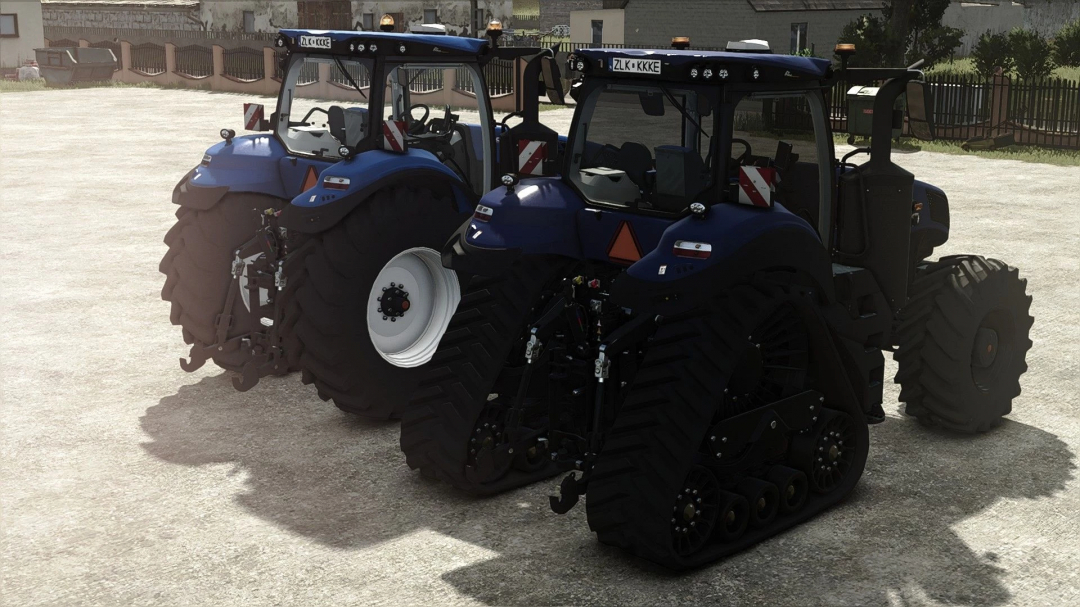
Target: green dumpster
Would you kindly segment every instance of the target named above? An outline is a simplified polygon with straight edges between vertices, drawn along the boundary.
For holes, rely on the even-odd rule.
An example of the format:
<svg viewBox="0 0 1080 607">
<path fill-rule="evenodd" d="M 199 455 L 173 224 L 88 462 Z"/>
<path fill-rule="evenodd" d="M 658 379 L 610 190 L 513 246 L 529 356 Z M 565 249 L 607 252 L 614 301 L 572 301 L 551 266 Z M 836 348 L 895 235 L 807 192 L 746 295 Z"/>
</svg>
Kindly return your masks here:
<svg viewBox="0 0 1080 607">
<path fill-rule="evenodd" d="M 48 86 L 64 86 L 72 83 L 81 82 L 111 80 L 116 66 L 116 57 L 109 48 L 52 47 L 35 49 L 38 66 L 41 74 Z"/>
<path fill-rule="evenodd" d="M 848 134 L 853 137 L 872 137 L 875 97 L 880 87 L 854 86 L 847 91 L 848 110 Z M 899 138 L 902 130 L 894 127 L 892 134 L 892 138 Z M 898 102 L 897 107 L 901 107 Z"/>
</svg>

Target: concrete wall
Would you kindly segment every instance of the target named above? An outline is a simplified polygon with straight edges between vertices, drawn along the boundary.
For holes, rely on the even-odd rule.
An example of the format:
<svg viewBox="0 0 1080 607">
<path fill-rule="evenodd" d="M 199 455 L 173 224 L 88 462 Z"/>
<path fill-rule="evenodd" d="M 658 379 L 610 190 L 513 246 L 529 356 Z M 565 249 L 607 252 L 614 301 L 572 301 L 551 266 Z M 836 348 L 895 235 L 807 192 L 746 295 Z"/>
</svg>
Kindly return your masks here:
<svg viewBox="0 0 1080 607">
<path fill-rule="evenodd" d="M 625 44 L 632 46 L 668 47 L 673 36 L 690 36 L 693 47 L 724 47 L 728 41 L 755 38 L 767 40 L 775 53 L 789 53 L 791 25 L 795 23 L 807 23 L 807 43 L 815 49 L 818 56 L 829 57 L 843 27 L 851 21 L 868 12 L 860 10 L 755 11 L 746 0 L 682 0 L 676 4 L 667 0 L 631 0 L 625 8 L 626 22 Z"/>
<path fill-rule="evenodd" d="M 1052 37 L 1067 23 L 1080 19 L 1080 0 L 1054 0 L 1050 3 L 1046 0 L 1027 0 L 1024 12 L 1023 26 L 1028 29 L 1032 29 L 1047 37 Z"/>
<path fill-rule="evenodd" d="M 574 11 L 570 13 L 571 43 L 593 43 L 591 24 L 593 20 L 600 20 L 604 21 L 602 44 L 623 44 L 625 37 L 625 11 L 618 9 L 604 9 L 602 10 L 594 10 Z"/>
<path fill-rule="evenodd" d="M 603 9 L 603 0 L 539 0 L 539 6 L 540 10 L 539 19 L 522 25 L 530 29 L 537 29 L 541 31 L 549 31 L 556 26 L 572 25 L 571 12 Z M 670 1 L 678 4 L 679 0 L 670 0 Z"/>
<path fill-rule="evenodd" d="M 193 7 L 141 7 L 137 8 L 120 6 L 114 7 L 106 5 L 92 6 L 80 6 L 76 4 L 59 4 L 47 3 L 42 6 L 43 21 L 45 26 L 127 28 L 174 30 L 198 30 L 203 29 L 199 22 L 197 9 Z"/>
<path fill-rule="evenodd" d="M 199 9 L 199 18 L 207 30 L 238 32 L 244 32 L 243 12 L 251 10 L 254 14 L 255 32 L 275 32 L 282 28 L 297 27 L 297 2 L 293 0 L 202 0 Z"/>
<path fill-rule="evenodd" d="M 6 0 L 0 2 L 0 13 L 17 15 L 18 27 L 18 38 L 0 38 L 0 68 L 17 68 L 26 60 L 35 58 L 34 48 L 41 48 L 45 46 L 43 35 L 42 12 L 40 0 Z"/>
<path fill-rule="evenodd" d="M 1023 5 L 1006 0 L 996 4 L 978 4 L 970 2 L 951 2 L 943 16 L 942 24 L 962 29 L 965 33 L 961 47 L 956 50 L 956 54 L 962 56 L 968 55 L 980 36 L 987 31 L 996 32 L 1005 32 L 1023 25 L 1024 15 Z"/>
<path fill-rule="evenodd" d="M 203 0 L 200 4 L 200 18 L 208 29 L 219 31 L 243 31 L 243 12 L 252 11 L 255 17 L 255 32 L 273 32 L 279 29 L 300 26 L 296 0 Z M 450 35 L 471 35 L 470 0 L 421 0 L 371 1 L 353 0 L 351 4 L 352 18 L 351 28 L 362 29 L 364 13 L 371 13 L 376 30 L 382 14 L 403 13 L 406 28 L 423 23 L 425 9 L 437 9 L 438 22 L 446 26 Z M 510 28 L 512 21 L 512 0 L 479 0 L 478 8 L 485 10 L 485 24 L 492 19 L 499 19 Z"/>
</svg>

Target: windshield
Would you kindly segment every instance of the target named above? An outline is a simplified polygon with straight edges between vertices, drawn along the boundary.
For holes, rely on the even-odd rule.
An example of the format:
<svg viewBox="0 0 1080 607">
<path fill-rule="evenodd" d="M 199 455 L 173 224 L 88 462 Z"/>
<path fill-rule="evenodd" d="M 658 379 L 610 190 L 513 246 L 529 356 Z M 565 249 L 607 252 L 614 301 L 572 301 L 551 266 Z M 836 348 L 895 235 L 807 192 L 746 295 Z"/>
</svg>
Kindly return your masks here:
<svg viewBox="0 0 1080 607">
<path fill-rule="evenodd" d="M 569 174 L 570 180 L 590 201 L 664 212 L 681 212 L 698 197 L 710 189 L 712 170 L 711 142 L 715 140 L 712 104 L 707 94 L 703 91 L 647 85 L 638 86 L 606 85 L 595 88 L 585 100 L 579 114 Z"/>
<path fill-rule="evenodd" d="M 323 158 L 339 159 L 338 149 L 342 145 L 354 147 L 369 135 L 366 131 L 368 127 L 367 113 L 371 74 L 371 61 L 320 56 L 304 56 L 290 62 L 279 102 L 279 118 L 276 127 L 277 134 L 290 153 Z M 344 118 L 344 129 L 332 134 L 329 124 L 329 115 L 340 110 Z"/>
</svg>

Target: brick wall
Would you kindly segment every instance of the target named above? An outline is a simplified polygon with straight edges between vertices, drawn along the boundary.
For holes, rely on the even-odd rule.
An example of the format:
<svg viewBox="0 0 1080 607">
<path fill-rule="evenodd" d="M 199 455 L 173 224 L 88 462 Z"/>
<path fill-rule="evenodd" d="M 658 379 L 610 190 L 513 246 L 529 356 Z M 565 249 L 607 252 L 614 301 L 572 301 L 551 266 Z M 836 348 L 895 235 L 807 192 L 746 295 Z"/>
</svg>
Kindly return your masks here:
<svg viewBox="0 0 1080 607">
<path fill-rule="evenodd" d="M 789 53 L 791 28 L 792 23 L 807 23 L 807 42 L 815 48 L 818 56 L 829 57 L 843 27 L 866 11 L 849 10 L 757 12 L 744 0 L 683 0 L 677 3 L 666 0 L 630 0 L 625 9 L 625 43 L 630 46 L 669 46 L 672 36 L 689 36 L 694 47 L 724 47 L 728 41 L 755 38 L 766 39 L 776 53 Z"/>
<path fill-rule="evenodd" d="M 96 7 L 53 6 L 47 4 L 41 7 L 44 27 L 80 27 L 158 29 L 165 30 L 197 30 L 203 28 L 197 19 L 197 11 L 187 8 L 140 8 L 136 9 Z"/>
</svg>

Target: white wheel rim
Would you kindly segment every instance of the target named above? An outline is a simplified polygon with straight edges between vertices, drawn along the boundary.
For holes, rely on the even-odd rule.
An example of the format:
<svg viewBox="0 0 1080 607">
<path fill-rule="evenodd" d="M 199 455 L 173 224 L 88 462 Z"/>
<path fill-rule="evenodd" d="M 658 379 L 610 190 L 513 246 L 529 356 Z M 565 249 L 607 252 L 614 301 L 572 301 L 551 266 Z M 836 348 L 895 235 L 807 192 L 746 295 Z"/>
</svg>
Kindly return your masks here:
<svg viewBox="0 0 1080 607">
<path fill-rule="evenodd" d="M 442 266 L 440 253 L 428 248 L 419 247 L 406 250 L 393 257 L 381 270 L 372 286 L 367 303 L 367 321 L 369 335 L 376 352 L 389 363 L 399 367 L 415 367 L 425 364 L 432 358 L 460 300 L 460 289 L 456 273 Z M 384 303 L 387 291 L 394 289 L 406 294 L 407 309 L 402 309 L 402 296 Z"/>
</svg>

